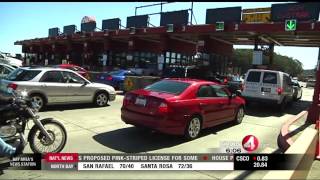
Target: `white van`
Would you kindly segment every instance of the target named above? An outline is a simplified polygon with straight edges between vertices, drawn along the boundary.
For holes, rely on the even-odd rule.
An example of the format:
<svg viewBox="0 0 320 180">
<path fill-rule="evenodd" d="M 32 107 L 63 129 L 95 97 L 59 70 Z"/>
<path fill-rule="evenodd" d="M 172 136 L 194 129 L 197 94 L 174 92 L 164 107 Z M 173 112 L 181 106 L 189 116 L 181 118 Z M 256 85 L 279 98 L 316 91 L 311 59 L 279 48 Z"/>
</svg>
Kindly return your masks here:
<svg viewBox="0 0 320 180">
<path fill-rule="evenodd" d="M 281 111 L 284 110 L 287 104 L 293 102 L 293 95 L 294 91 L 292 86 L 292 82 L 289 74 L 279 71 L 268 70 L 256 69 L 250 69 L 246 74 L 244 84 L 244 88 L 242 92 L 242 96 L 246 99 L 247 103 L 253 102 L 268 103 L 278 105 Z"/>
</svg>

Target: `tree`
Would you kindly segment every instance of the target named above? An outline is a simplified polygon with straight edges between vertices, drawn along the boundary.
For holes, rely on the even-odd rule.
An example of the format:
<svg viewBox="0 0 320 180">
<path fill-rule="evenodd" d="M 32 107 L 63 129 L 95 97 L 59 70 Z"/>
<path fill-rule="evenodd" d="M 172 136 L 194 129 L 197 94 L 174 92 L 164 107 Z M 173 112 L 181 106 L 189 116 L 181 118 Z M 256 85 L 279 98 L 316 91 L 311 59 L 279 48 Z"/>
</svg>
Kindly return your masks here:
<svg viewBox="0 0 320 180">
<path fill-rule="evenodd" d="M 303 73 L 302 63 L 298 60 L 290 57 L 281 55 L 276 53 L 274 53 L 273 62 L 273 69 L 276 70 L 285 72 L 295 77 Z M 248 69 L 252 68 L 252 58 L 253 50 L 251 49 L 234 49 L 233 55 L 234 65 L 240 67 L 242 70 L 242 72 L 246 72 Z M 264 62 L 269 62 L 265 59 L 269 57 L 264 56 Z"/>
</svg>

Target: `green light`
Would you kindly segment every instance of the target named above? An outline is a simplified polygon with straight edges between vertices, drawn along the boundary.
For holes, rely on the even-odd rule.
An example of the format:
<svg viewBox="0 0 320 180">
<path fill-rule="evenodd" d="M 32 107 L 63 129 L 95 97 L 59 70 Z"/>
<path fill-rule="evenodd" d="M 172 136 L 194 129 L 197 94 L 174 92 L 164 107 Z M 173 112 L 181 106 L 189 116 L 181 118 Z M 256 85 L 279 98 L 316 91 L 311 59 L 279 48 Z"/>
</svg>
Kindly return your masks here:
<svg viewBox="0 0 320 180">
<path fill-rule="evenodd" d="M 295 31 L 297 27 L 297 20 L 296 19 L 292 19 L 290 20 L 286 20 L 285 23 L 285 30 L 288 31 Z"/>
<path fill-rule="evenodd" d="M 174 25 L 172 24 L 167 24 L 167 32 L 173 32 L 174 30 Z"/>
<path fill-rule="evenodd" d="M 223 31 L 224 29 L 224 22 L 216 22 L 216 31 Z"/>
</svg>

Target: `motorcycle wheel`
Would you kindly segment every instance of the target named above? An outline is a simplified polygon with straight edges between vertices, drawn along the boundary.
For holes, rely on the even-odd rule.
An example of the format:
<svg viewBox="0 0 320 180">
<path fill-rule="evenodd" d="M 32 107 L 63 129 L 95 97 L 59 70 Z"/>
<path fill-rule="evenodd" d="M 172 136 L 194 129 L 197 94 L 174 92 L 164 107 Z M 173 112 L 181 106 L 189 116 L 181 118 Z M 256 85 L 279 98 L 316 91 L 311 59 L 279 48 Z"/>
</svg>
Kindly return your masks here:
<svg viewBox="0 0 320 180">
<path fill-rule="evenodd" d="M 44 127 L 48 132 L 49 134 L 53 139 L 53 141 L 50 141 L 41 131 L 38 126 L 34 125 L 30 131 L 29 134 L 29 138 L 30 146 L 31 150 L 35 153 L 56 153 L 61 152 L 64 147 L 66 143 L 67 138 L 67 134 L 65 129 L 63 125 L 58 121 L 51 119 L 43 119 L 45 120 L 41 120 L 41 122 Z"/>
</svg>

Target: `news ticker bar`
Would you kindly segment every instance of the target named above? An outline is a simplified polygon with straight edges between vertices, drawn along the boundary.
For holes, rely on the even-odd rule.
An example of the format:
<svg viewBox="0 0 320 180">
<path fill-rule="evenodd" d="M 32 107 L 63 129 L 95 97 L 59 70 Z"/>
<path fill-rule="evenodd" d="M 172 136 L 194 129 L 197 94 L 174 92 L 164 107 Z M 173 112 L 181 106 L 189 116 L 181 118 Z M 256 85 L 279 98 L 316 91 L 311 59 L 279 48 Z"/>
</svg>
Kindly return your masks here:
<svg viewBox="0 0 320 180">
<path fill-rule="evenodd" d="M 89 154 L 67 153 L 49 153 L 44 155 L 38 154 L 24 154 L 13 158 L 8 162 L 0 166 L 1 169 L 30 170 L 61 170 L 74 171 L 97 170 L 292 170 L 297 168 L 295 165 L 301 155 L 293 154 L 212 154 L 141 154 Z"/>
</svg>

